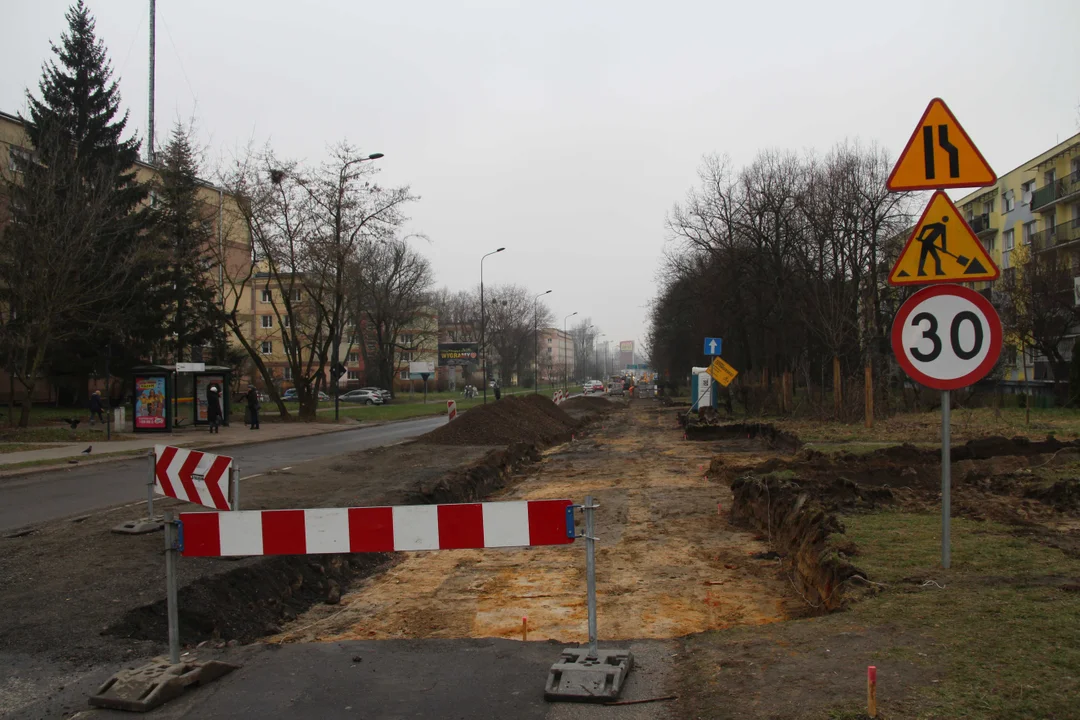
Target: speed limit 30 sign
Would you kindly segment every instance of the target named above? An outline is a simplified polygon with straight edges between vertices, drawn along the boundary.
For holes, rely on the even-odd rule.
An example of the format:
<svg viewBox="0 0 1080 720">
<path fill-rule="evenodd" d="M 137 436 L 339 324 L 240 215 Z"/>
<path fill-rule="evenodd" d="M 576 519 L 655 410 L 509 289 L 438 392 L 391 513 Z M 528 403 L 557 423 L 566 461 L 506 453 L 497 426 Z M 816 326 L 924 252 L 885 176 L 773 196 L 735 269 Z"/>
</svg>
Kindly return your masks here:
<svg viewBox="0 0 1080 720">
<path fill-rule="evenodd" d="M 938 285 L 921 290 L 904 303 L 895 317 L 892 330 L 892 346 L 899 364 L 911 378 L 925 386 L 941 390 L 954 390 L 973 384 L 988 374 L 998 359 L 1002 344 L 1002 329 L 999 315 L 984 296 L 963 286 L 953 285 Z"/>
</svg>

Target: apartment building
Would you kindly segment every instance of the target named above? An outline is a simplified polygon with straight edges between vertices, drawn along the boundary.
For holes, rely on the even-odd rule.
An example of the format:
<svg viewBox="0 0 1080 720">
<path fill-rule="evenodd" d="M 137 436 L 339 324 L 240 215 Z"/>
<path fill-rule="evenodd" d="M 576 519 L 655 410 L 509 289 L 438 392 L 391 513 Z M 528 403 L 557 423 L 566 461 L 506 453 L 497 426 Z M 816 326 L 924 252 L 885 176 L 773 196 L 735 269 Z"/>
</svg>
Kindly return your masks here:
<svg viewBox="0 0 1080 720">
<path fill-rule="evenodd" d="M 1018 262 L 1034 253 L 1057 253 L 1074 272 L 1074 302 L 1080 305 L 1080 133 L 1000 176 L 996 185 L 971 192 L 956 203 L 983 245 L 1002 270 L 1002 279 L 1015 272 Z M 1002 352 L 1009 367 L 1003 380 L 1011 384 L 1024 382 L 1049 383 L 1048 364 L 1046 358 L 1029 353 L 1026 359 L 1017 347 L 1007 346 Z M 1069 359 L 1073 340 L 1080 331 L 1063 342 L 1063 355 Z M 993 283 L 975 283 L 974 288 L 994 295 Z"/>
<path fill-rule="evenodd" d="M 574 376 L 576 356 L 574 340 L 570 333 L 556 328 L 540 328 L 539 333 L 539 365 L 538 372 L 542 383 L 548 383 L 561 380 L 565 377 L 570 377 Z"/>
</svg>

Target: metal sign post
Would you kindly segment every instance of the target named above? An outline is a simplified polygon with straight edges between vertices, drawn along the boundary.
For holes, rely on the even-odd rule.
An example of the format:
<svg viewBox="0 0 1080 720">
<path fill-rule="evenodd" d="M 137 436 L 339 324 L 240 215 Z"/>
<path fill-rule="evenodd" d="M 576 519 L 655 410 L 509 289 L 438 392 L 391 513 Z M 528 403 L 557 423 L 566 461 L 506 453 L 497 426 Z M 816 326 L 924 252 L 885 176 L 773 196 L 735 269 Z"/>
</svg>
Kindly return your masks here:
<svg viewBox="0 0 1080 720">
<path fill-rule="evenodd" d="M 583 510 L 585 521 L 586 569 L 589 648 L 588 658 L 595 660 L 598 656 L 597 604 L 596 595 L 595 560 L 594 510 L 600 506 L 593 503 L 593 498 L 590 494 L 585 499 Z"/>
<path fill-rule="evenodd" d="M 950 537 L 951 521 L 951 407 L 951 399 L 949 390 L 942 390 L 942 448 L 941 452 L 942 480 L 942 565 L 943 569 L 950 569 L 951 541 Z"/>
<path fill-rule="evenodd" d="M 234 462 L 230 470 L 231 507 L 233 511 L 238 511 L 240 502 L 240 487 L 239 489 L 240 476 L 237 464 Z"/>
<path fill-rule="evenodd" d="M 166 510 L 164 514 L 165 521 L 164 526 L 167 604 L 169 659 L 171 664 L 179 664 L 179 641 L 176 560 L 177 554 L 182 547 L 177 536 L 182 532 L 180 523 L 175 519 L 172 510 Z"/>
<path fill-rule="evenodd" d="M 148 452 L 148 462 L 149 468 L 147 486 L 147 518 L 152 521 L 154 517 L 153 499 L 155 494 L 156 470 L 156 455 L 155 451 L 152 447 Z"/>
</svg>

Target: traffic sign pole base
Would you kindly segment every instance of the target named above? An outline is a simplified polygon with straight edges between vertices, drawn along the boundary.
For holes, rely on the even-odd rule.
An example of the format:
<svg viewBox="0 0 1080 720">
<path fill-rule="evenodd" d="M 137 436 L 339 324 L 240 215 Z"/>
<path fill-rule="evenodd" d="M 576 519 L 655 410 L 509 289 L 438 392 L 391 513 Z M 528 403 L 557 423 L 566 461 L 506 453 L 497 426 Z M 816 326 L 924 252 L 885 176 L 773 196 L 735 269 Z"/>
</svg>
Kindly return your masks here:
<svg viewBox="0 0 1080 720">
<path fill-rule="evenodd" d="M 143 666 L 120 671 L 105 681 L 89 699 L 90 706 L 136 712 L 147 712 L 182 694 L 188 687 L 206 684 L 231 672 L 241 666 L 218 661 L 170 663 L 166 658 L 160 657 Z"/>
<path fill-rule="evenodd" d="M 160 517 L 146 518 L 136 520 L 128 521 L 111 529 L 113 533 L 135 535 L 152 533 L 162 529 L 164 520 Z"/>
<path fill-rule="evenodd" d="M 608 702 L 618 698 L 623 688 L 626 678 L 633 666 L 633 654 L 628 650 L 598 650 L 595 657 L 589 657 L 589 647 L 565 648 L 558 662 L 553 665 L 549 673 L 545 690 L 545 700 L 550 701 L 593 702 Z"/>
</svg>

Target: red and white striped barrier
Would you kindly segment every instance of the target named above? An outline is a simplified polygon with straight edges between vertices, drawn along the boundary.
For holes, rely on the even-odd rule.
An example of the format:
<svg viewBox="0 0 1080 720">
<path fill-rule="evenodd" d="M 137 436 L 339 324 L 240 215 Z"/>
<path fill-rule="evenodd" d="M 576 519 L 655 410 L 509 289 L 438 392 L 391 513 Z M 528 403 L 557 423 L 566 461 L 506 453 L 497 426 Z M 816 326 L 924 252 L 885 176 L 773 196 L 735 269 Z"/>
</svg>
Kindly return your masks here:
<svg viewBox="0 0 1080 720">
<path fill-rule="evenodd" d="M 201 512 L 179 514 L 183 532 L 183 555 L 193 557 L 278 555 L 469 549 L 571 544 L 575 540 L 570 499 L 381 507 L 245 511 L 225 513 Z"/>
<path fill-rule="evenodd" d="M 454 420 L 457 416 L 456 400 L 448 400 L 447 403 L 448 418 L 448 422 Z"/>
<path fill-rule="evenodd" d="M 158 444 L 155 448 L 155 493 L 221 510 L 232 510 L 229 492 L 229 476 L 234 458 Z"/>
<path fill-rule="evenodd" d="M 559 390 L 555 392 L 553 398 L 553 402 L 557 405 L 562 403 L 566 399 L 567 395 L 566 391 Z"/>
</svg>

